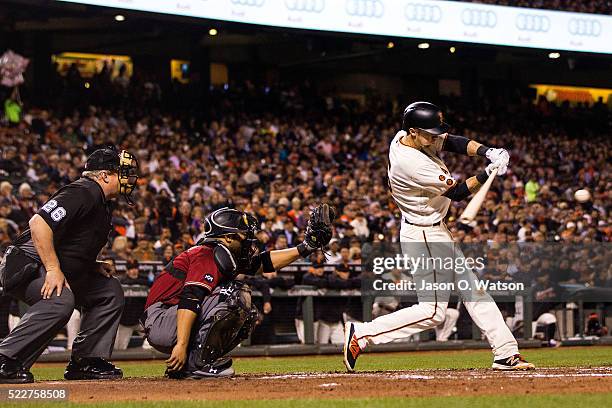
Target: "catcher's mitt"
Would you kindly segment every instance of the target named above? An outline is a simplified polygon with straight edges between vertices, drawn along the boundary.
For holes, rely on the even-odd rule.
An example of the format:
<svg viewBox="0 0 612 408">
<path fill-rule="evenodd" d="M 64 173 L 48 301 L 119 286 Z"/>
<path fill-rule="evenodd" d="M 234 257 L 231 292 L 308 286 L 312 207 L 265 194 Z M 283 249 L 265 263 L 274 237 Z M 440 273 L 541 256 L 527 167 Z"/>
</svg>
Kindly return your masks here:
<svg viewBox="0 0 612 408">
<path fill-rule="evenodd" d="M 323 249 L 328 244 L 332 237 L 332 224 L 336 216 L 335 209 L 327 204 L 323 204 L 318 206 L 311 211 L 310 218 L 306 228 L 304 241 L 311 253 L 317 249 Z"/>
</svg>

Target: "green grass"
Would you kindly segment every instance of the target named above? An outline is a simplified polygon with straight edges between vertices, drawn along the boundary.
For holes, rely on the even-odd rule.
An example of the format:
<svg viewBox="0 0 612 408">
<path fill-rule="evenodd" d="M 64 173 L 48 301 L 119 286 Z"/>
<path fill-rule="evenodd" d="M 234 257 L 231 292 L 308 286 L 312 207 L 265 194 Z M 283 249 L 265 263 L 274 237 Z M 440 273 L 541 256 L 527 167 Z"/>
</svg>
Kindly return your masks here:
<svg viewBox="0 0 612 408">
<path fill-rule="evenodd" d="M 490 367 L 492 355 L 488 350 L 463 350 L 461 351 L 393 353 L 367 353 L 360 357 L 357 368 L 361 371 L 428 369 L 465 369 Z M 325 356 L 236 358 L 234 366 L 238 374 L 257 373 L 327 372 L 344 371 L 341 355 L 323 355 Z M 553 349 L 531 349 L 524 352 L 525 357 L 540 367 L 589 366 L 612 366 L 612 347 L 573 347 Z M 163 375 L 164 367 L 163 361 L 146 361 L 144 362 L 123 362 L 117 363 L 124 371 L 125 377 L 153 377 Z M 61 365 L 36 364 L 32 371 L 37 380 L 55 380 L 62 379 L 63 369 Z"/>
<path fill-rule="evenodd" d="M 327 399 L 323 402 L 319 399 L 283 400 L 201 401 L 182 401 L 178 403 L 174 401 L 114 403 L 96 403 L 86 404 L 87 408 L 205 408 L 318 408 L 322 406 L 329 408 L 359 408 L 363 407 L 392 408 L 402 407 L 411 408 L 437 408 L 443 406 L 451 406 L 455 408 L 486 408 L 494 406 L 498 408 L 515 408 L 519 406 L 527 406 L 531 408 L 550 407 L 561 408 L 566 407 L 573 408 L 582 406 L 593 407 L 602 407 L 609 406 L 612 401 L 612 393 L 600 394 L 546 395 L 520 396 L 440 397 L 416 398 L 383 398 L 343 399 Z M 33 408 L 77 406 L 81 404 L 61 402 L 51 403 L 3 403 L 2 406 L 8 408 Z"/>
</svg>

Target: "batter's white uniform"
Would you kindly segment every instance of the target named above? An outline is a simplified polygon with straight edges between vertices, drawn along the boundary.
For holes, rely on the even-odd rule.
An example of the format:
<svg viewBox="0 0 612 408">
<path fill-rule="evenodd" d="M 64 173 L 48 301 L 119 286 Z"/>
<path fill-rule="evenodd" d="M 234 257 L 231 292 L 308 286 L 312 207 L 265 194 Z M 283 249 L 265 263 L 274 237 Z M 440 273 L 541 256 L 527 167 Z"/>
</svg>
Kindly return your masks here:
<svg viewBox="0 0 612 408">
<path fill-rule="evenodd" d="M 453 248 L 455 256 L 464 256 L 455 245 L 450 232 L 442 222 L 452 201 L 441 195 L 456 183 L 437 154 L 440 149 L 442 140 L 438 138 L 435 144 L 421 151 L 400 143 L 400 138 L 407 133 L 400 131 L 390 144 L 388 176 L 393 197 L 402 213 L 400 240 L 402 244 L 402 252 L 406 253 L 406 246 L 421 245 L 431 250 L 433 246 L 439 250 L 443 247 Z M 444 321 L 448 302 L 448 293 L 437 291 L 424 296 L 417 290 L 419 300 L 417 304 L 377 318 L 368 323 L 354 323 L 355 333 L 361 348 L 365 348 L 368 342 L 376 344 L 386 343 L 405 338 L 424 330 L 434 328 Z M 518 346 L 493 299 L 484 291 L 471 290 L 470 294 L 460 291 L 463 303 L 476 325 L 480 328 L 491 345 L 495 360 L 509 357 L 518 354 Z M 462 274 L 461 279 L 475 281 L 476 277 L 471 270 Z"/>
</svg>

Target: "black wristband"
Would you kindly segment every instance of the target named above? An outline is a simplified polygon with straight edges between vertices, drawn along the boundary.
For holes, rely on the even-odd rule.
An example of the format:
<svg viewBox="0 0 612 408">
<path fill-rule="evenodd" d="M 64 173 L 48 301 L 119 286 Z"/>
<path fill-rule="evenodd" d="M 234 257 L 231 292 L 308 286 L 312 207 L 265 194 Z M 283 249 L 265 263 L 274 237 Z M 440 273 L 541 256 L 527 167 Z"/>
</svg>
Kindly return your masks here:
<svg viewBox="0 0 612 408">
<path fill-rule="evenodd" d="M 466 198 L 470 195 L 470 192 L 467 185 L 467 182 L 463 182 L 458 184 L 447 190 L 443 195 L 453 201 L 460 201 Z"/>
<path fill-rule="evenodd" d="M 477 149 L 477 155 L 482 156 L 486 156 L 486 153 L 489 148 L 489 147 L 482 145 Z"/>
<path fill-rule="evenodd" d="M 203 287 L 195 285 L 189 285 L 183 287 L 182 291 L 179 298 L 178 309 L 185 309 L 190 310 L 195 313 L 199 313 L 201 306 L 202 302 L 207 294 L 211 292 Z"/>
<path fill-rule="evenodd" d="M 189 310 L 197 314 L 199 313 L 202 304 L 195 299 L 185 298 L 180 297 L 179 301 L 177 310 L 178 309 L 184 309 Z"/>
<path fill-rule="evenodd" d="M 485 183 L 488 178 L 486 171 L 482 171 L 484 172 L 479 173 L 476 177 L 477 180 L 481 185 Z"/>
<path fill-rule="evenodd" d="M 311 255 L 311 254 L 316 250 L 311 248 L 304 242 L 300 243 L 296 247 L 300 256 L 304 258 L 305 258 Z"/>
<path fill-rule="evenodd" d="M 265 273 L 268 273 L 276 271 L 275 270 L 273 263 L 271 259 L 271 256 L 269 251 L 264 251 L 264 252 L 260 254 L 260 258 L 264 274 Z"/>
</svg>

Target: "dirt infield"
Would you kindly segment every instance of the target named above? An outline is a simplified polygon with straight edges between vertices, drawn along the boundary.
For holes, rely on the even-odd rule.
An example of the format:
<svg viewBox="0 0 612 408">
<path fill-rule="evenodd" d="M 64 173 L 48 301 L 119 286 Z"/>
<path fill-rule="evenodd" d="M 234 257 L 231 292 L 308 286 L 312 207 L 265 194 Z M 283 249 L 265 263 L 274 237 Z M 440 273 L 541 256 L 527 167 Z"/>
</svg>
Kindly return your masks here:
<svg viewBox="0 0 612 408">
<path fill-rule="evenodd" d="M 598 393 L 609 392 L 612 388 L 612 367 L 594 368 L 552 368 L 526 372 L 495 372 L 491 370 L 433 370 L 347 373 L 302 373 L 278 375 L 240 375 L 230 379 L 198 380 L 171 380 L 160 378 L 138 378 L 101 382 L 63 382 L 53 381 L 36 383 L 33 387 L 58 388 L 68 388 L 71 402 L 92 402 L 142 400 L 237 400 L 307 398 L 415 397 L 440 396 L 554 394 L 577 393 Z M 32 384 L 22 387 L 31 388 Z"/>
</svg>

